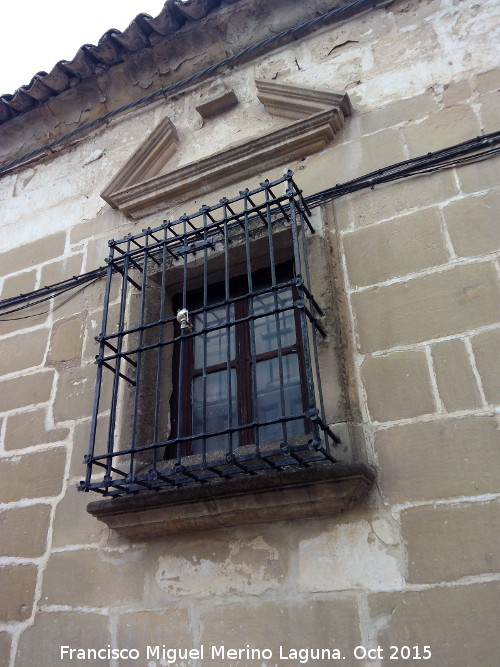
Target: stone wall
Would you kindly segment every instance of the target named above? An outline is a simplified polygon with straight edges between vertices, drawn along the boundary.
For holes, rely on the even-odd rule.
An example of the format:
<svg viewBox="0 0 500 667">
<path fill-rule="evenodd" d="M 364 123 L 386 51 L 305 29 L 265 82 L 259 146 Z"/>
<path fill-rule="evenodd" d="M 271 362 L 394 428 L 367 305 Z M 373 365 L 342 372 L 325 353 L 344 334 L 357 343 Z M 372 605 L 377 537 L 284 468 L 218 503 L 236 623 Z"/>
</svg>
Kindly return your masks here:
<svg viewBox="0 0 500 667">
<path fill-rule="evenodd" d="M 279 659 L 279 648 L 338 648 L 345 657 L 343 665 L 382 665 L 391 654 L 390 646 L 430 646 L 428 665 L 493 667 L 498 661 L 498 534 L 498 414 L 500 402 L 499 219 L 500 157 L 388 184 L 337 199 L 321 210 L 327 236 L 342 260 L 333 267 L 343 290 L 352 355 L 352 381 L 364 431 L 367 459 L 378 467 L 378 483 L 369 496 L 341 516 L 169 536 L 138 543 L 121 538 L 84 511 L 90 495 L 77 493 L 76 484 L 83 474 L 94 388 L 94 336 L 99 333 L 103 286 L 100 280 L 66 302 L 60 298 L 14 314 L 0 320 L 0 665 L 12 667 L 53 666 L 57 664 L 162 665 L 161 659 L 144 659 L 147 644 L 176 648 L 217 646 L 273 648 L 275 665 L 299 664 L 299 659 Z M 273 178 L 290 166 L 307 195 L 389 164 L 499 129 L 500 70 L 494 68 L 499 36 L 495 32 L 496 2 L 400 1 L 267 55 L 224 76 L 238 96 L 240 105 L 204 124 L 195 113 L 192 93 L 171 102 L 160 101 L 117 120 L 56 157 L 2 176 L 0 186 L 3 201 L 0 300 L 102 266 L 109 237 L 119 238 L 152 222 L 133 223 L 99 199 L 99 192 L 165 114 L 176 122 L 186 150 L 175 158 L 176 164 L 280 124 L 266 115 L 255 94 L 254 77 L 349 91 L 354 113 L 328 149 L 264 175 Z M 140 648 L 142 659 L 59 660 L 59 645 L 100 648 Z M 358 645 L 384 650 L 372 659 L 352 656 Z M 261 664 L 257 661 L 215 659 L 202 664 Z M 191 211 L 203 202 L 190 202 L 182 207 Z M 228 196 L 241 186 L 237 183 L 225 189 Z M 194 659 L 177 664 L 201 664 Z"/>
</svg>

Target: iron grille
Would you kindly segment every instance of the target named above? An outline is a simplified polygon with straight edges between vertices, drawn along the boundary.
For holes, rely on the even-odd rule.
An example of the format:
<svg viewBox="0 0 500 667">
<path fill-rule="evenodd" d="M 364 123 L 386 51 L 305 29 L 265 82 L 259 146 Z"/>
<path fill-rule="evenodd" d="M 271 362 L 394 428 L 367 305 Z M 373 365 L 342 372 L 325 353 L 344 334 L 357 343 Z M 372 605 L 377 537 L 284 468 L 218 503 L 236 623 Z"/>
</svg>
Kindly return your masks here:
<svg viewBox="0 0 500 667">
<path fill-rule="evenodd" d="M 289 171 L 282 178 L 239 193 L 232 199 L 223 198 L 213 206 L 202 206 L 198 212 L 118 240 L 110 240 L 101 334 L 96 339 L 99 344 L 96 385 L 86 477 L 79 489 L 112 496 L 256 473 L 266 470 L 280 471 L 289 466 L 308 466 L 318 461 L 336 462 L 331 450 L 339 440 L 326 423 L 318 357 L 318 336 L 326 336 L 318 319 L 322 312 L 311 292 L 311 278 L 307 255 L 307 235 L 314 233 L 309 210 Z"/>
</svg>

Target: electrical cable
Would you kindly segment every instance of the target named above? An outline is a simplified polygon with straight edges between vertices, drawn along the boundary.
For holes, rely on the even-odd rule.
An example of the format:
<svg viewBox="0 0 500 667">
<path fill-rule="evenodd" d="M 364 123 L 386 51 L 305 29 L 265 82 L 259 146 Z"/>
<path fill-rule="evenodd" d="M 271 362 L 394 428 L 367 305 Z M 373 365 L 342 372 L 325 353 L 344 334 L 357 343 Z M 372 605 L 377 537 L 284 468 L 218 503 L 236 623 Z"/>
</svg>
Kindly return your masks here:
<svg viewBox="0 0 500 667">
<path fill-rule="evenodd" d="M 314 208 L 339 197 L 367 188 L 373 189 L 375 186 L 409 177 L 432 173 L 444 169 L 485 160 L 500 154 L 500 131 L 474 138 L 450 147 L 388 166 L 303 198 L 309 208 Z M 0 322 L 12 319 L 24 319 L 36 315 L 27 315 L 15 318 L 6 318 L 5 316 L 27 309 L 61 295 L 82 285 L 80 289 L 61 303 L 55 305 L 53 309 L 59 308 L 83 290 L 87 285 L 95 282 L 106 275 L 107 267 L 99 267 L 94 270 L 37 290 L 0 301 L 0 311 L 6 308 L 10 309 L 0 313 Z"/>
</svg>

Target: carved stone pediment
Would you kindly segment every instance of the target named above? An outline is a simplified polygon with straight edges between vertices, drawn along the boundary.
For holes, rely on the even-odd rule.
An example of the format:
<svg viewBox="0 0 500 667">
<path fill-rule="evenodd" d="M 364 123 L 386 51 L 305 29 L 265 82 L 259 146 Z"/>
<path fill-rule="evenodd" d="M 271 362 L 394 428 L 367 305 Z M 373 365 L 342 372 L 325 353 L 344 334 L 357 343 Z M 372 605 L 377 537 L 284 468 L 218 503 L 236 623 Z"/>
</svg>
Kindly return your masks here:
<svg viewBox="0 0 500 667">
<path fill-rule="evenodd" d="M 168 118 L 163 119 L 142 146 L 129 159 L 101 194 L 105 201 L 132 219 L 138 219 L 189 200 L 244 178 L 307 156 L 324 149 L 343 125 L 345 116 L 352 112 L 347 93 L 316 89 L 264 80 L 256 80 L 258 97 L 270 114 L 285 117 L 294 121 L 288 126 L 246 141 L 170 171 L 165 170 L 165 166 L 177 148 L 178 140 L 175 128 Z"/>
</svg>

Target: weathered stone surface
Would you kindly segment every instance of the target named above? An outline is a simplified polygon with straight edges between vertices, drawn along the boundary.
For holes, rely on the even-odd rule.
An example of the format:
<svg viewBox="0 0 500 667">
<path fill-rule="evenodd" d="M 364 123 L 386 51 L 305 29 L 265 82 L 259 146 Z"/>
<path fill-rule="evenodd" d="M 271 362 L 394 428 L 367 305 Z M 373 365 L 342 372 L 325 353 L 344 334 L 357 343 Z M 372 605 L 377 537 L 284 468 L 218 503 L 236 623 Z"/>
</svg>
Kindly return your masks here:
<svg viewBox="0 0 500 667">
<path fill-rule="evenodd" d="M 499 537 L 498 532 L 493 527 L 498 526 L 500 502 L 476 502 L 465 504 L 414 507 L 403 511 L 401 515 L 402 534 L 407 546 L 408 558 L 408 581 L 412 583 L 430 583 L 454 580 L 466 576 L 497 572 L 500 565 Z"/>
<path fill-rule="evenodd" d="M 75 425 L 73 440 L 73 445 L 70 466 L 70 477 L 77 477 L 81 478 L 85 475 L 86 467 L 83 461 L 83 457 L 88 454 L 91 428 L 91 420 L 89 419 Z M 96 451 L 103 452 L 107 438 L 109 422 L 109 417 L 105 417 L 99 416 L 97 423 L 96 438 Z M 92 500 L 92 496 L 86 495 L 88 501 Z"/>
<path fill-rule="evenodd" d="M 6 623 L 23 621 L 29 618 L 31 614 L 33 606 L 37 572 L 37 566 L 30 564 L 15 564 L 10 565 L 0 566 L 0 600 L 2 600 L 0 607 L 0 622 Z"/>
<path fill-rule="evenodd" d="M 456 253 L 460 256 L 474 256 L 479 254 L 495 252 L 500 249 L 500 226 L 498 222 L 498 211 L 500 207 L 500 191 L 493 191 L 483 196 L 471 197 L 453 202 L 444 207 L 443 212 L 452 243 Z"/>
<path fill-rule="evenodd" d="M 102 554 L 96 549 L 77 549 L 75 550 L 51 553 L 44 575 L 41 602 L 46 605 L 59 605 L 101 607 L 115 606 L 128 602 L 136 601 L 142 596 L 144 585 L 144 576 L 141 565 L 141 554 L 137 551 L 121 554 Z"/>
<path fill-rule="evenodd" d="M 227 649 L 244 647 L 248 644 L 252 648 L 268 648 L 272 651 L 273 657 L 269 664 L 297 664 L 297 659 L 286 662 L 280 659 L 280 646 L 283 646 L 284 655 L 289 656 L 290 649 L 315 648 L 337 649 L 345 656 L 352 656 L 354 647 L 362 643 L 359 630 L 359 619 L 355 601 L 338 596 L 325 601 L 314 600 L 302 601 L 272 602 L 246 601 L 240 604 L 233 604 L 214 607 L 202 614 L 202 643 L 206 646 L 219 646 L 224 645 Z M 326 658 L 314 660 L 314 664 L 322 666 L 331 665 L 334 661 Z M 230 664 L 260 664 L 264 661 L 235 661 Z"/>
<path fill-rule="evenodd" d="M 17 296 L 21 294 L 25 294 L 34 290 L 36 282 L 36 270 L 30 270 L 10 277 L 4 280 L 0 294 L 0 299 L 5 299 Z"/>
<path fill-rule="evenodd" d="M 45 550 L 51 509 L 49 505 L 38 504 L 32 506 L 7 509 L 0 512 L 0 530 L 2 534 L 2 539 L 0 543 L 0 556 L 35 558 L 41 556 Z"/>
<path fill-rule="evenodd" d="M 400 568 L 398 551 L 380 539 L 368 521 L 364 520 L 353 523 L 342 523 L 316 537 L 301 540 L 298 549 L 298 585 L 300 590 L 310 592 L 350 590 L 355 589 L 372 590 L 397 590 L 402 587 L 403 579 Z M 367 562 L 371 562 L 370 568 L 365 567 Z"/>
<path fill-rule="evenodd" d="M 160 647 L 160 660 L 162 656 L 163 645 L 167 649 L 183 649 L 196 647 L 190 628 L 190 622 L 188 609 L 175 608 L 156 612 L 152 611 L 144 611 L 124 614 L 119 617 L 118 624 L 118 646 L 129 649 L 138 649 L 141 655 L 146 665 L 147 646 Z M 138 664 L 136 660 L 122 658 L 119 662 L 120 667 L 134 667 Z"/>
<path fill-rule="evenodd" d="M 191 553 L 185 553 L 181 546 L 171 546 L 166 554 L 161 555 L 158 560 L 158 567 L 155 577 L 156 585 L 168 595 L 179 596 L 220 596 L 229 593 L 261 594 L 277 588 L 285 579 L 287 571 L 287 560 L 284 552 L 268 541 L 262 535 L 251 540 L 245 539 L 229 540 L 225 539 L 207 538 L 202 541 L 190 541 Z M 203 554 L 202 558 L 197 558 L 196 554 Z"/>
<path fill-rule="evenodd" d="M 461 187 L 464 193 L 473 193 L 497 187 L 500 181 L 500 157 L 491 157 L 489 159 L 457 168 L 457 174 L 461 184 Z"/>
<path fill-rule="evenodd" d="M 10 661 L 11 640 L 11 636 L 8 632 L 0 631 L 0 667 L 9 667 Z"/>
<path fill-rule="evenodd" d="M 111 238 L 111 232 L 116 230 L 118 234 L 115 238 L 119 238 L 120 236 L 118 229 L 121 219 L 120 213 L 113 209 L 106 208 L 105 212 L 95 217 L 94 219 L 86 221 L 73 227 L 70 232 L 70 244 L 74 245 L 82 242 L 88 239 L 92 239 L 102 235 Z M 120 235 L 124 236 L 124 233 Z"/>
<path fill-rule="evenodd" d="M 450 412 L 475 407 L 480 407 L 482 403 L 476 379 L 474 375 L 464 342 L 460 340 L 450 340 L 434 344 L 431 349 L 433 364 L 439 395 L 446 410 Z"/>
<path fill-rule="evenodd" d="M 482 127 L 485 133 L 497 132 L 500 122 L 499 110 L 500 100 L 500 92 L 497 91 L 483 96 L 479 99 L 480 105 L 480 111 Z"/>
<path fill-rule="evenodd" d="M 500 68 L 496 68 L 482 73 L 477 75 L 475 89 L 480 93 L 485 93 L 493 91 L 500 89 Z"/>
<path fill-rule="evenodd" d="M 89 364 L 85 366 L 76 368 L 64 369 L 60 371 L 53 411 L 55 422 L 61 422 L 91 416 L 94 396 L 96 369 L 94 365 Z"/>
<path fill-rule="evenodd" d="M 449 419 L 394 427 L 377 431 L 375 438 L 375 449 L 380 467 L 380 487 L 383 495 L 390 503 L 399 503 L 498 492 L 500 488 L 497 472 L 500 461 L 499 436 L 495 419 L 491 417 L 467 417 L 460 419 Z"/>
<path fill-rule="evenodd" d="M 37 445 L 65 440 L 69 433 L 69 429 L 62 427 L 50 429 L 46 427 L 46 408 L 41 408 L 29 412 L 13 414 L 7 417 L 7 421 L 4 444 L 6 450 L 20 449 Z"/>
<path fill-rule="evenodd" d="M 49 360 L 52 362 L 66 362 L 77 359 L 81 356 L 83 335 L 82 324 L 82 320 L 75 318 L 57 323 L 52 331 L 49 354 Z"/>
<path fill-rule="evenodd" d="M 392 182 L 386 185 L 376 186 L 374 190 L 367 190 L 344 197 L 335 203 L 336 212 L 339 207 L 345 210 L 339 220 L 340 229 L 345 227 L 342 217 L 347 214 L 355 226 L 364 226 L 396 216 L 416 208 L 427 207 L 447 199 L 455 195 L 457 191 L 451 172 L 447 170 L 439 173 L 401 181 Z"/>
<path fill-rule="evenodd" d="M 449 107 L 432 114 L 428 118 L 417 124 L 412 124 L 402 129 L 412 158 L 433 151 L 439 150 L 467 140 L 480 134 L 480 126 L 472 109 L 468 105 L 462 104 Z"/>
<path fill-rule="evenodd" d="M 360 115 L 359 118 L 360 129 L 363 134 L 374 132 L 396 125 L 403 122 L 413 121 L 426 116 L 438 108 L 433 96 L 429 94 L 425 94 L 396 102 L 382 107 L 382 108 Z"/>
<path fill-rule="evenodd" d="M 31 243 L 23 244 L 22 247 L 16 248 L 4 253 L 0 254 L 0 264 L 2 275 L 7 275 L 12 273 L 16 273 L 24 269 L 50 260 L 59 256 L 63 253 L 65 244 L 66 236 L 66 232 L 58 232 Z"/>
<path fill-rule="evenodd" d="M 496 329 L 474 336 L 471 340 L 477 367 L 480 375 L 483 389 L 487 401 L 493 404 L 500 403 L 500 329 Z"/>
<path fill-rule="evenodd" d="M 450 587 L 438 587 L 420 591 L 391 594 L 377 594 L 369 597 L 368 602 L 374 625 L 377 629 L 378 636 L 375 641 L 383 648 L 384 664 L 393 652 L 390 646 L 418 646 L 420 650 L 419 657 L 423 657 L 423 646 L 429 646 L 431 659 L 410 661 L 396 660 L 393 664 L 427 664 L 433 667 L 466 665 L 472 667 L 493 667 L 497 664 L 500 651 L 500 641 L 498 633 L 498 623 L 500 592 L 499 581 Z"/>
<path fill-rule="evenodd" d="M 52 371 L 42 371 L 2 381 L 2 391 L 0 394 L 0 412 L 2 412 L 47 401 L 50 396 L 54 375 Z"/>
<path fill-rule="evenodd" d="M 440 229 L 437 209 L 428 209 L 380 224 L 361 229 L 345 235 L 343 239 L 350 284 L 354 286 L 365 286 L 445 263 L 448 256 Z"/>
<path fill-rule="evenodd" d="M 49 331 L 48 329 L 40 329 L 35 331 L 5 338 L 0 340 L 0 375 L 11 373 L 38 366 L 43 362 L 47 346 Z"/>
<path fill-rule="evenodd" d="M 399 345 L 419 342 L 432 338 L 437 338 L 459 333 L 478 327 L 496 322 L 498 318 L 498 304 L 500 296 L 497 276 L 493 264 L 481 263 L 471 265 L 459 266 L 447 271 L 430 275 L 400 283 L 356 293 L 352 296 L 361 350 L 367 352 L 386 349 Z"/>
<path fill-rule="evenodd" d="M 0 335 L 4 335 L 10 333 L 19 331 L 25 328 L 31 328 L 44 325 L 47 321 L 50 310 L 47 303 L 42 303 L 36 306 L 30 306 L 29 311 L 29 318 L 21 320 L 17 319 L 19 315 L 19 311 L 13 312 L 7 315 L 5 310 L 3 312 L 4 317 L 0 319 Z M 13 309 L 17 307 L 14 305 Z"/>
<path fill-rule="evenodd" d="M 54 449 L 7 458 L 0 459 L 0 477 L 3 481 L 0 487 L 0 502 L 13 502 L 25 498 L 51 497 L 59 494 L 62 486 L 66 455 L 66 447 L 55 447 Z"/>
<path fill-rule="evenodd" d="M 58 548 L 73 545 L 85 545 L 98 542 L 106 529 L 104 525 L 86 512 L 86 506 L 89 501 L 89 494 L 79 492 L 75 484 L 69 484 L 64 497 L 58 504 L 55 513 L 53 528 L 52 548 Z"/>
<path fill-rule="evenodd" d="M 61 646 L 72 648 L 95 649 L 106 648 L 110 641 L 107 618 L 103 615 L 67 611 L 63 612 L 38 612 L 33 626 L 28 627 L 21 635 L 16 656 L 15 667 L 33 667 L 35 655 L 37 667 L 53 667 L 58 664 L 76 664 L 87 667 L 109 667 L 110 661 L 106 659 L 84 659 L 76 660 L 74 653 L 71 662 L 67 653 L 61 661 Z"/>
<path fill-rule="evenodd" d="M 83 255 L 81 252 L 80 254 L 76 254 L 58 261 L 46 264 L 42 267 L 40 285 L 42 287 L 48 286 L 79 275 L 82 270 Z"/>
<path fill-rule="evenodd" d="M 407 418 L 434 412 L 435 408 L 431 387 L 429 372 L 424 350 L 417 351 L 404 351 L 376 357 L 366 357 L 361 367 L 361 373 L 367 396 L 368 406 L 371 418 L 381 422 Z"/>
<path fill-rule="evenodd" d="M 449 84 L 444 87 L 443 96 L 443 103 L 447 106 L 451 106 L 470 99 L 472 92 L 470 81 L 463 80 L 463 81 L 454 82 Z"/>
</svg>

